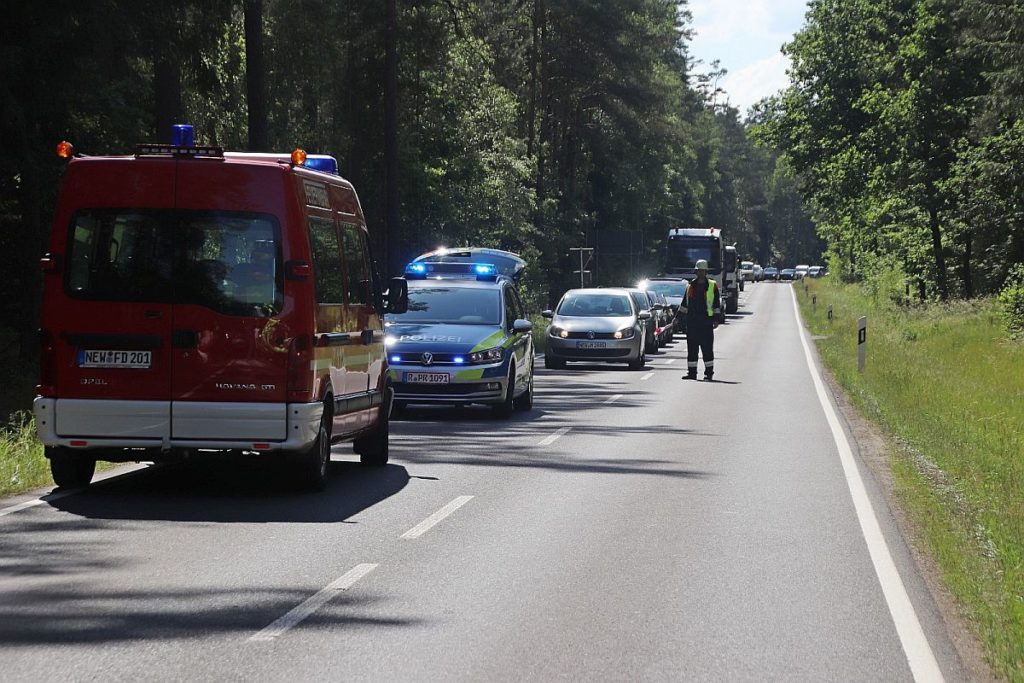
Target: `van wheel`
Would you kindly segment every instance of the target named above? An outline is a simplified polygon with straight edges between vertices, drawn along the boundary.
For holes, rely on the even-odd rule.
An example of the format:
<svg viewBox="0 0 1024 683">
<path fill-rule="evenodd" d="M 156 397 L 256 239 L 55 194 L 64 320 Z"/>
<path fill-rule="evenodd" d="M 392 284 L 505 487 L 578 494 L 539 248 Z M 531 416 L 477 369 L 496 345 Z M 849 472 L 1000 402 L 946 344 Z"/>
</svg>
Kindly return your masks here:
<svg viewBox="0 0 1024 683">
<path fill-rule="evenodd" d="M 500 418 L 507 418 L 512 414 L 514 406 L 515 376 L 515 366 L 511 365 L 505 393 L 504 399 L 501 403 L 492 405 L 493 413 Z"/>
<path fill-rule="evenodd" d="M 299 455 L 298 460 L 300 485 L 305 489 L 312 491 L 322 491 L 326 486 L 326 475 L 328 463 L 330 459 L 331 439 L 327 426 L 330 416 L 325 413 L 320 425 L 317 437 L 313 444 L 304 452 Z"/>
<path fill-rule="evenodd" d="M 530 374 L 530 378 L 528 382 L 526 391 L 514 400 L 514 408 L 519 411 L 528 411 L 532 409 L 533 405 L 534 376 L 532 363 L 531 362 Z"/>
<path fill-rule="evenodd" d="M 63 447 L 52 447 L 46 449 L 46 454 L 49 459 L 52 477 L 59 488 L 79 488 L 87 486 L 91 481 L 95 471 L 96 463 L 95 458 L 88 457 L 82 452 Z"/>
<path fill-rule="evenodd" d="M 354 450 L 360 457 L 360 464 L 364 466 L 383 466 L 389 461 L 389 412 L 387 402 L 381 407 L 379 422 L 377 428 L 369 434 L 355 438 L 353 445 Z M 391 391 L 390 387 L 386 389 L 390 400 Z"/>
</svg>

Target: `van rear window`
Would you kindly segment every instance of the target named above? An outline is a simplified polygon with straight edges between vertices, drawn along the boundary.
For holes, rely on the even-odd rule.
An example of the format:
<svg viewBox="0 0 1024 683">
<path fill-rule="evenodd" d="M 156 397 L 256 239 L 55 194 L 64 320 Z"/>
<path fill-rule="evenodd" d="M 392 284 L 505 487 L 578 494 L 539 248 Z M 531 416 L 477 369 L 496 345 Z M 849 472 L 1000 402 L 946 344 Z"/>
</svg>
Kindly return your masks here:
<svg viewBox="0 0 1024 683">
<path fill-rule="evenodd" d="M 101 301 L 172 303 L 201 305 L 223 314 L 239 316 L 269 316 L 281 311 L 283 277 L 280 252 L 280 228 L 275 218 L 269 215 L 231 212 L 163 211 L 120 209 L 78 211 L 71 227 L 66 275 L 66 292 L 76 299 Z"/>
</svg>

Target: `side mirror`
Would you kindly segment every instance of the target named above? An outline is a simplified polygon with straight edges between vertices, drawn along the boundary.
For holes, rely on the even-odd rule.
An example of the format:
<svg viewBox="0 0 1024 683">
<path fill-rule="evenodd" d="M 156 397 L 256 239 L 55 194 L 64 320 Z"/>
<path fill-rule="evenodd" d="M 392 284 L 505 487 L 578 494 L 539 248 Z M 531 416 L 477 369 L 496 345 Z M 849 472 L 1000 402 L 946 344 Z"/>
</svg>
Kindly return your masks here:
<svg viewBox="0 0 1024 683">
<path fill-rule="evenodd" d="M 541 314 L 543 318 L 549 319 L 553 319 L 554 314 L 552 310 L 548 309 L 549 310 L 543 310 Z"/>
<path fill-rule="evenodd" d="M 647 321 L 651 319 L 653 314 L 648 310 L 644 310 L 639 312 L 638 316 L 641 321 Z"/>
<path fill-rule="evenodd" d="M 531 321 L 524 319 L 516 319 L 513 324 L 513 331 L 517 333 L 522 333 L 531 332 L 533 328 L 533 324 Z"/>
<path fill-rule="evenodd" d="M 408 311 L 408 282 L 403 278 L 396 277 L 389 280 L 389 288 L 386 294 L 386 312 L 394 314 L 402 314 Z"/>
<path fill-rule="evenodd" d="M 655 303 L 651 308 L 651 310 L 655 311 L 659 311 L 664 309 L 664 306 L 660 303 Z"/>
</svg>

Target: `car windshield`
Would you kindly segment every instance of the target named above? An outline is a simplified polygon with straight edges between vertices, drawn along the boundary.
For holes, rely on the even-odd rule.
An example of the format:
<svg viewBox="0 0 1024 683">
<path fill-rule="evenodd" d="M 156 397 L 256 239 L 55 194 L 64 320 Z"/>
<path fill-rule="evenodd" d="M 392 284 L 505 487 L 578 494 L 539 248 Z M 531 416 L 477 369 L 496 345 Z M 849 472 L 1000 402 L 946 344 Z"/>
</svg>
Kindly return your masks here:
<svg viewBox="0 0 1024 683">
<path fill-rule="evenodd" d="M 677 297 L 681 297 L 685 296 L 686 290 L 686 283 L 681 282 L 647 282 L 647 289 L 668 296 Z"/>
<path fill-rule="evenodd" d="M 448 285 L 410 288 L 408 310 L 404 313 L 388 317 L 394 323 L 467 324 L 496 325 L 500 324 L 501 308 L 500 292 L 496 289 L 487 289 L 475 287 L 455 287 Z"/>
<path fill-rule="evenodd" d="M 557 314 L 572 317 L 621 317 L 633 315 L 628 296 L 623 294 L 599 293 L 570 293 L 563 298 L 557 309 Z"/>
</svg>

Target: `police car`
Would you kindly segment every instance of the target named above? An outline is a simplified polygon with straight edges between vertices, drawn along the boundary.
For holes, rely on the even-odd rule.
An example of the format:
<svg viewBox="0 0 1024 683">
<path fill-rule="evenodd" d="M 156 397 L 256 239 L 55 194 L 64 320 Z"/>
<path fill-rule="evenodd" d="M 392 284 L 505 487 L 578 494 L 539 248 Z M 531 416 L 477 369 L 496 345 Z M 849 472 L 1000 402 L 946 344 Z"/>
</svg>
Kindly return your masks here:
<svg viewBox="0 0 1024 683">
<path fill-rule="evenodd" d="M 408 265 L 405 272 L 409 290 L 409 304 L 406 312 L 388 316 L 385 339 L 396 410 L 400 410 L 410 403 L 457 404 L 490 404 L 499 417 L 508 417 L 514 409 L 530 410 L 533 402 L 534 348 L 531 332 L 533 324 L 528 320 L 515 284 L 526 263 L 513 253 L 497 250 L 474 248 L 457 250 L 440 250 L 422 255 Z"/>
</svg>

